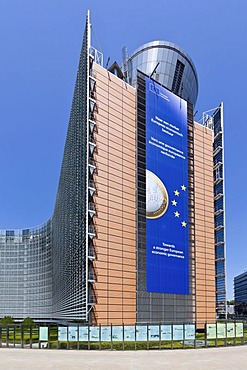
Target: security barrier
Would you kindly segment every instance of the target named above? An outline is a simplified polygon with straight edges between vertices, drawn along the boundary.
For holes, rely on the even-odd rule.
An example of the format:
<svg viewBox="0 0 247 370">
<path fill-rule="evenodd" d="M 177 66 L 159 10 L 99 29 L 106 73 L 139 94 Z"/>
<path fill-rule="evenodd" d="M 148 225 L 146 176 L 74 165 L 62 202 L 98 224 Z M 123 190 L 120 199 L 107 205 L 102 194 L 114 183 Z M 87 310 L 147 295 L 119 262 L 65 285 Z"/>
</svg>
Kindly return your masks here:
<svg viewBox="0 0 247 370">
<path fill-rule="evenodd" d="M 163 349 L 196 348 L 218 346 L 223 346 L 238 345 L 246 343 L 247 339 L 247 330 L 245 331 L 244 322 L 219 322 L 215 323 L 205 323 L 205 331 L 196 332 L 196 324 L 159 324 L 155 325 L 145 324 L 138 325 L 104 326 L 88 326 L 75 324 L 70 326 L 40 325 L 31 326 L 15 325 L 0 326 L 0 347 L 32 348 L 49 349 L 95 349 L 100 350 L 107 349 L 112 350 Z"/>
</svg>

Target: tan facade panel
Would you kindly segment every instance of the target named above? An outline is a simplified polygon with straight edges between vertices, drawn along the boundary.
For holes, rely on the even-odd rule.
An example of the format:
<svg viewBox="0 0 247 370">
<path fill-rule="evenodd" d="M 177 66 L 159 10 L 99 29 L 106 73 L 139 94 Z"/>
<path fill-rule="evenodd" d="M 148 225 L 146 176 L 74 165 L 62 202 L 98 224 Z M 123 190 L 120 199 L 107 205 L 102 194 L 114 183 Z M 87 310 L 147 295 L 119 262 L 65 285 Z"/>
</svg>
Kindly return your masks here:
<svg viewBox="0 0 247 370">
<path fill-rule="evenodd" d="M 136 308 L 136 227 L 135 194 L 135 128 L 136 101 L 135 90 L 119 79 L 99 66 L 95 64 L 96 86 L 96 98 L 98 109 L 96 120 L 98 131 L 96 135 L 97 149 L 96 159 L 97 163 L 97 173 L 95 177 L 97 192 L 95 199 L 97 206 L 97 215 L 94 220 L 100 237 L 95 242 L 98 257 L 95 263 L 98 278 L 94 288 L 98 299 L 95 308 L 95 320 L 98 324 L 107 325 L 112 324 L 133 323 L 137 320 L 135 316 Z M 106 243 L 102 242 L 102 237 L 106 239 Z"/>
<path fill-rule="evenodd" d="M 194 140 L 195 144 L 194 151 L 194 162 L 195 200 L 195 218 L 196 270 L 196 319 L 197 323 L 214 322 L 216 317 L 215 310 L 215 257 L 214 234 L 214 205 L 213 201 L 214 197 L 213 188 L 213 144 L 212 131 L 196 123 L 194 125 Z"/>
</svg>

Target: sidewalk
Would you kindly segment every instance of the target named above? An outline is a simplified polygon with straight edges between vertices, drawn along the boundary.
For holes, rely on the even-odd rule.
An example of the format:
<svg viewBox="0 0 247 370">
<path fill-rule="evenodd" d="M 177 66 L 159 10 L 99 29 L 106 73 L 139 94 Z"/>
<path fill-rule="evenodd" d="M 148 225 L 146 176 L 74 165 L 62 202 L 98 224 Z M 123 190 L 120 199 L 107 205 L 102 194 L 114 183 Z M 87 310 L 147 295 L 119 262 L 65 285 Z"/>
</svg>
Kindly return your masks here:
<svg viewBox="0 0 247 370">
<path fill-rule="evenodd" d="M 0 348 L 0 361 L 2 370 L 87 370 L 148 370 L 152 369 L 157 370 L 174 370 L 178 369 L 189 370 L 247 370 L 247 346 L 240 346 L 238 347 L 197 349 L 177 350 L 149 351 L 87 351 L 61 350 L 4 348 Z"/>
</svg>

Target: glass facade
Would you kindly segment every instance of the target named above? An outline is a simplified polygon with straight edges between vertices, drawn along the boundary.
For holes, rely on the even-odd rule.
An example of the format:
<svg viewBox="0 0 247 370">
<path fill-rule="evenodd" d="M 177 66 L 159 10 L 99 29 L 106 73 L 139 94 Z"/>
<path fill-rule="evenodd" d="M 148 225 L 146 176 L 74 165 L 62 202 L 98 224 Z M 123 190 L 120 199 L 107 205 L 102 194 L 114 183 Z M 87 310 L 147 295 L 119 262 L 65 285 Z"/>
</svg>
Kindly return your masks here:
<svg viewBox="0 0 247 370">
<path fill-rule="evenodd" d="M 216 310 L 217 318 L 226 318 L 226 264 L 225 266 L 226 259 L 225 244 L 226 240 L 225 233 L 225 211 L 224 178 L 224 147 L 223 124 L 223 104 L 222 102 L 216 110 L 215 108 L 203 113 L 203 119 L 202 124 L 213 131 L 213 167 L 214 189 L 214 220 L 215 258 L 215 276 L 216 298 Z"/>
<path fill-rule="evenodd" d="M 21 318 L 29 316 L 35 318 L 78 319 L 86 320 L 88 309 L 88 242 L 88 217 L 87 213 L 88 207 L 88 165 L 87 150 L 88 146 L 89 86 L 89 19 L 88 17 L 83 40 L 73 100 L 62 165 L 54 212 L 50 220 L 43 225 L 33 228 L 21 230 L 0 230 L 0 316 L 10 315 L 16 318 Z"/>
<path fill-rule="evenodd" d="M 49 221 L 37 227 L 28 229 L 18 230 L 0 230 L 0 317 L 8 315 L 18 318 L 30 316 L 34 318 L 50 318 L 52 306 L 52 250 L 51 246 L 52 232 L 51 219 Z"/>
<path fill-rule="evenodd" d="M 87 159 L 86 155 L 87 151 L 87 95 L 88 43 L 88 35 L 87 24 L 83 40 L 73 99 L 71 112 L 67 134 L 61 171 L 54 213 L 52 218 L 53 232 L 52 254 L 53 258 L 53 305 L 54 315 L 58 318 L 75 318 L 86 319 L 87 309 L 86 294 L 87 286 L 86 269 L 87 271 L 86 248 L 86 222 L 87 210 L 86 206 L 87 184 Z"/>
<path fill-rule="evenodd" d="M 245 316 L 247 315 L 247 272 L 244 272 L 234 278 L 234 291 L 235 309 L 235 313 L 236 315 Z"/>
<path fill-rule="evenodd" d="M 225 262 L 225 214 L 224 191 L 224 168 L 223 135 L 223 109 L 222 105 L 215 110 L 212 117 L 213 119 L 213 125 L 214 139 L 213 143 L 214 157 L 214 205 L 215 217 L 214 221 L 215 225 L 215 259 L 216 281 L 216 309 L 218 318 L 226 318 L 226 276 L 225 269 L 226 271 Z"/>
</svg>

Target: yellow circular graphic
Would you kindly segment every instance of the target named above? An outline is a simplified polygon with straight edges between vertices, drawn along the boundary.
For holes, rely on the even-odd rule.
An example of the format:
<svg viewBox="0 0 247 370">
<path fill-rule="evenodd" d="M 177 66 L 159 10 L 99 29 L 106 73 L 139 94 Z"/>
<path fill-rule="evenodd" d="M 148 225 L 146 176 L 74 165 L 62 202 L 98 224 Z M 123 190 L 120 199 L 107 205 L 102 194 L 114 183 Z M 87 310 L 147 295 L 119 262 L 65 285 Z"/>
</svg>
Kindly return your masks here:
<svg viewBox="0 0 247 370">
<path fill-rule="evenodd" d="M 168 194 L 168 193 L 164 184 L 163 183 L 155 174 L 148 170 L 146 170 L 146 218 L 151 219 L 156 219 L 164 215 L 167 210 L 169 201 Z"/>
</svg>

